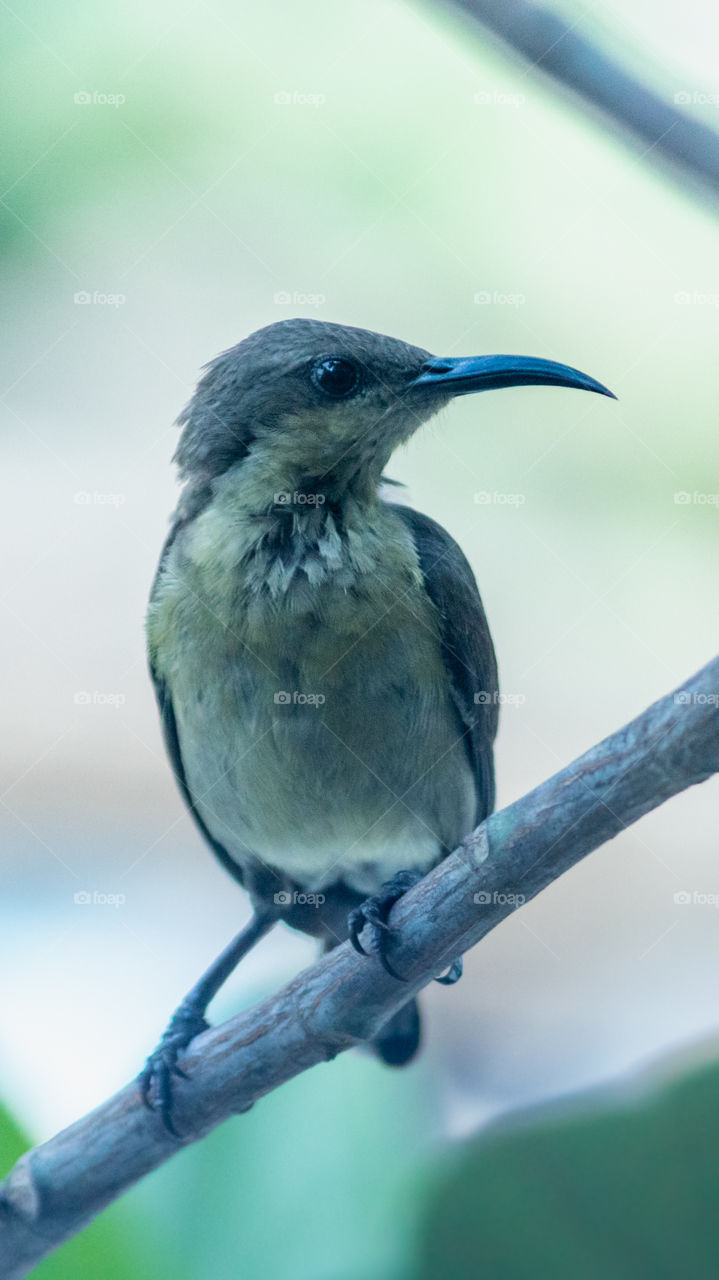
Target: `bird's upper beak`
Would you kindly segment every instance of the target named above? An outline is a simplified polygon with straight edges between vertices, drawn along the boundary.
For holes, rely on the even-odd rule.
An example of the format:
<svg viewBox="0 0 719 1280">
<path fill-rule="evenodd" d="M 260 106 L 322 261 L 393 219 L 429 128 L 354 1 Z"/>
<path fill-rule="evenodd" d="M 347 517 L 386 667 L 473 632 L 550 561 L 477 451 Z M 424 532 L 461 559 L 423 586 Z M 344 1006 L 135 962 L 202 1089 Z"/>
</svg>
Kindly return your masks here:
<svg viewBox="0 0 719 1280">
<path fill-rule="evenodd" d="M 575 368 L 544 359 L 510 355 L 492 355 L 478 357 L 432 358 L 424 364 L 419 374 L 410 385 L 414 388 L 439 391 L 453 396 L 520 385 L 546 385 L 570 387 L 594 392 L 613 398 L 617 398 L 605 386 Z"/>
</svg>

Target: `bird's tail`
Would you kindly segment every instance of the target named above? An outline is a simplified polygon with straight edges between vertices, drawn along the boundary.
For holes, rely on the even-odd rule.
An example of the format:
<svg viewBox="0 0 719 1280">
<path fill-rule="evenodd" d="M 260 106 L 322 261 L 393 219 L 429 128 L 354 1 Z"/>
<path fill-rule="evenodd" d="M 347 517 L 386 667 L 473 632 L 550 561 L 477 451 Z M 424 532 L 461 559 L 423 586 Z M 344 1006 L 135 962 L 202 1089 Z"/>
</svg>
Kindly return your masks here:
<svg viewBox="0 0 719 1280">
<path fill-rule="evenodd" d="M 421 1020 L 417 999 L 412 999 L 405 1005 L 383 1026 L 378 1034 L 369 1044 L 373 1051 L 386 1065 L 400 1067 L 406 1065 L 415 1055 L 419 1047 L 421 1031 Z"/>
<path fill-rule="evenodd" d="M 421 1019 L 417 999 L 412 999 L 388 1020 L 367 1046 L 386 1065 L 400 1067 L 409 1063 L 418 1051 L 421 1037 Z M 327 953 L 340 943 L 337 934 L 323 940 L 323 952 Z"/>
</svg>

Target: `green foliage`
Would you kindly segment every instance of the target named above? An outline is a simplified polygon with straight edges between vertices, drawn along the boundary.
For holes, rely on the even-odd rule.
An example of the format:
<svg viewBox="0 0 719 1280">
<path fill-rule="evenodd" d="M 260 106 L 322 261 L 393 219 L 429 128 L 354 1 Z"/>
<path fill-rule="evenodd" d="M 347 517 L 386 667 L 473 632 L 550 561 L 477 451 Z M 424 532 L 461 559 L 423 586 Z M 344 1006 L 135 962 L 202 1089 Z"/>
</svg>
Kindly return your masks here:
<svg viewBox="0 0 719 1280">
<path fill-rule="evenodd" d="M 140 1275 L 162 1280 L 233 1280 L 240 1274 L 247 1280 L 352 1280 L 405 1280 L 584 1280 L 710 1280 L 718 1267 L 713 1213 L 719 1170 L 716 1116 L 719 1066 L 696 1070 L 659 1091 L 602 1092 L 579 1102 L 546 1105 L 498 1124 L 430 1164 L 419 1152 L 416 1121 L 429 1098 L 398 1074 L 380 1073 L 371 1061 L 354 1054 L 298 1078 L 201 1143 L 190 1146 L 38 1267 L 39 1280 L 133 1280 Z M 30 1145 L 7 1113 L 0 1110 L 0 1147 L 5 1167 Z"/>
<path fill-rule="evenodd" d="M 420 1257 L 414 1280 L 473 1280 L 480 1275 L 496 1280 L 578 1280 L 705 1280 L 717 1275 L 716 1196 L 719 1174 L 716 1101 L 719 1088 L 719 1068 L 714 1066 L 685 1077 L 648 1098 L 606 1096 L 578 1104 L 537 1108 L 523 1119 L 501 1123 L 454 1154 L 440 1176 L 423 1217 Z"/>
<path fill-rule="evenodd" d="M 413 1217 L 411 1172 L 420 1159 L 421 1113 L 432 1102 L 421 1070 L 409 1076 L 383 1070 L 368 1056 L 351 1053 L 294 1080 L 261 1101 L 251 1111 L 217 1130 L 201 1143 L 185 1150 L 128 1196 L 127 1205 L 166 1242 L 167 1256 L 161 1268 L 152 1271 L 153 1280 L 235 1280 L 240 1273 L 247 1280 L 364 1280 L 368 1276 L 394 1276 L 409 1247 Z"/>
<path fill-rule="evenodd" d="M 162 1275 L 169 1273 L 154 1271 L 155 1246 L 151 1236 L 122 1204 L 113 1207 L 90 1225 L 88 1229 L 62 1247 L 60 1251 L 50 1256 L 33 1271 L 38 1280 L 107 1280 L 124 1280 L 149 1274 Z M 4 1107 L 0 1103 L 0 1155 L 3 1174 L 32 1144 Z"/>
<path fill-rule="evenodd" d="M 371 1057 L 357 1054 L 347 1056 L 296 1079 L 202 1141 L 182 1151 L 40 1265 L 34 1274 L 41 1280 L 131 1280 L 147 1276 L 159 1280 L 235 1280 L 239 1273 L 245 1280 L 360 1280 L 395 1276 L 408 1251 L 413 1217 L 410 1172 L 419 1159 L 420 1110 L 427 1102 L 420 1071 L 412 1079 L 380 1069 Z M 3 1173 L 31 1144 L 5 1112 L 0 1113 L 0 1146 Z"/>
<path fill-rule="evenodd" d="M 22 1154 L 30 1144 L 22 1131 L 5 1108 L 0 1103 L 0 1156 L 3 1170 L 8 1169 Z"/>
</svg>

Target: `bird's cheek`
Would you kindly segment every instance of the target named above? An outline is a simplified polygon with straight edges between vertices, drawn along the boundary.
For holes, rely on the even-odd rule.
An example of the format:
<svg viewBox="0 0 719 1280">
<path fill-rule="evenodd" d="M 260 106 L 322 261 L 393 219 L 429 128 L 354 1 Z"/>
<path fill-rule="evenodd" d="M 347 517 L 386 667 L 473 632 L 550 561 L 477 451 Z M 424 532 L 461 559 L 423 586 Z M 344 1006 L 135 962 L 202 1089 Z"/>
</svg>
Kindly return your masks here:
<svg viewBox="0 0 719 1280">
<path fill-rule="evenodd" d="M 339 443 L 352 438 L 354 433 L 353 414 L 338 409 L 325 414 L 325 419 L 323 423 L 323 432 L 327 440 Z"/>
</svg>

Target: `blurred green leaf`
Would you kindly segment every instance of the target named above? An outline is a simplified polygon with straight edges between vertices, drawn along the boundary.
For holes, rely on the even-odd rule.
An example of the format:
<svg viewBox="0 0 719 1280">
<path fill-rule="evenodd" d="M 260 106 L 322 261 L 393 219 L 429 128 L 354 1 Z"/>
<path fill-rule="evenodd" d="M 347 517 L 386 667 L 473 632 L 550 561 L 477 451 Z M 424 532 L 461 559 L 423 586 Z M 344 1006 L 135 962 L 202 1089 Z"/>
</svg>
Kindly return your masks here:
<svg viewBox="0 0 719 1280">
<path fill-rule="evenodd" d="M 9 1169 L 30 1145 L 24 1134 L 4 1106 L 0 1102 L 0 1156 L 3 1171 Z"/>
<path fill-rule="evenodd" d="M 559 1109 L 555 1104 L 536 1109 L 520 1121 L 504 1122 L 466 1145 L 442 1174 L 423 1218 L 417 1280 L 451 1276 L 453 1280 L 474 1280 L 480 1274 L 496 1280 L 608 1280 L 674 1280 L 679 1276 L 704 1280 L 717 1275 L 716 1196 L 719 1174 L 717 1106 L 719 1067 L 713 1066 L 684 1078 L 645 1100 L 612 1095 Z"/>
<path fill-rule="evenodd" d="M 100 1277 L 104 1280 L 136 1280 L 140 1276 L 170 1276 L 173 1272 L 156 1269 L 158 1251 L 149 1231 L 143 1230 L 140 1223 L 121 1204 L 114 1206 L 89 1226 L 85 1231 L 52 1254 L 32 1272 L 40 1280 L 89 1280 Z M 0 1154 L 3 1175 L 32 1144 L 4 1107 L 0 1103 Z M 167 1248 L 162 1246 L 163 1265 L 167 1265 Z"/>
<path fill-rule="evenodd" d="M 386 1071 L 366 1054 L 348 1054 L 295 1079 L 259 1102 L 251 1111 L 213 1132 L 202 1142 L 185 1150 L 131 1193 L 126 1201 L 160 1237 L 171 1240 L 175 1258 L 151 1272 L 153 1280 L 238 1280 L 266 1280 L 366 1280 L 366 1276 L 394 1280 L 406 1258 L 414 1226 L 412 1171 L 419 1161 L 427 1115 L 434 1105 L 427 1075 L 421 1069 L 409 1074 Z"/>
</svg>

